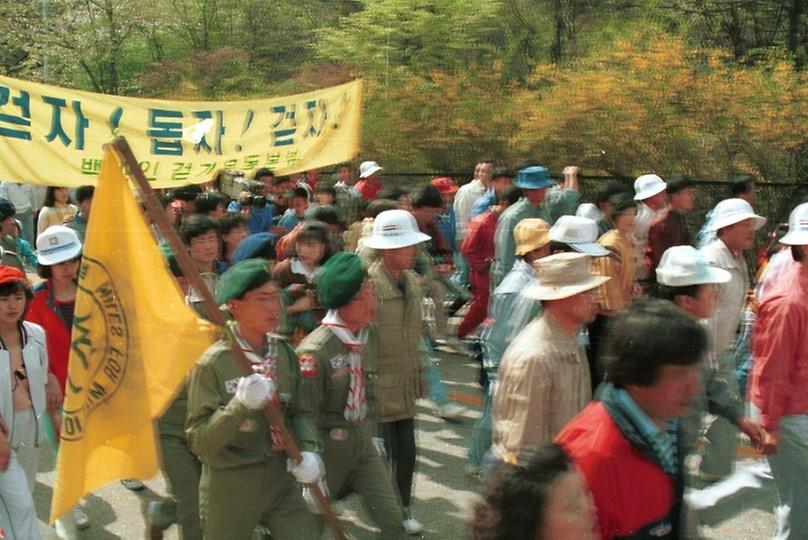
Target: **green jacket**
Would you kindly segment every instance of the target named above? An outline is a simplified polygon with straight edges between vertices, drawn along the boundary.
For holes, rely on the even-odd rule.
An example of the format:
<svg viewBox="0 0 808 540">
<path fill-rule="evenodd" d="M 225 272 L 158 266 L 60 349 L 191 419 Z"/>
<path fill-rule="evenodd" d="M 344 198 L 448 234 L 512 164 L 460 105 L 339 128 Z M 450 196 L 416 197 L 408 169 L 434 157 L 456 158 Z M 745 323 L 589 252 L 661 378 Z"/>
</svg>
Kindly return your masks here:
<svg viewBox="0 0 808 540">
<path fill-rule="evenodd" d="M 269 425 L 262 412 L 249 410 L 234 398 L 236 387 L 241 376 L 233 357 L 230 343 L 220 340 L 207 349 L 193 370 L 188 385 L 188 415 L 185 426 L 190 447 L 203 463 L 213 468 L 225 469 L 260 463 L 272 455 L 271 440 Z M 301 451 L 319 451 L 321 447 L 311 389 L 301 385 L 301 374 L 295 353 L 286 341 L 276 340 L 278 352 L 275 385 L 287 426 L 295 437 Z"/>
<path fill-rule="evenodd" d="M 321 429 L 343 428 L 352 426 L 343 416 L 349 394 L 351 377 L 347 349 L 337 336 L 326 326 L 321 325 L 303 339 L 296 351 L 300 358 L 307 354 L 315 357 L 318 368 L 316 377 L 302 379 L 302 385 L 311 387 L 315 408 L 318 412 L 318 424 Z M 365 421 L 375 422 L 375 372 L 373 360 L 377 353 L 378 341 L 375 329 L 371 327 L 369 331 L 368 340 L 361 353 L 362 361 L 366 374 L 366 385 L 367 413 Z"/>
<path fill-rule="evenodd" d="M 381 261 L 377 261 L 368 269 L 377 303 L 376 324 L 379 342 L 377 360 L 372 367 L 376 380 L 375 388 L 378 405 L 378 422 L 391 422 L 416 417 L 416 400 L 420 396 L 424 369 L 419 348 L 422 331 L 422 310 L 423 300 L 416 273 L 409 271 L 403 272 L 403 291 L 384 268 Z"/>
</svg>

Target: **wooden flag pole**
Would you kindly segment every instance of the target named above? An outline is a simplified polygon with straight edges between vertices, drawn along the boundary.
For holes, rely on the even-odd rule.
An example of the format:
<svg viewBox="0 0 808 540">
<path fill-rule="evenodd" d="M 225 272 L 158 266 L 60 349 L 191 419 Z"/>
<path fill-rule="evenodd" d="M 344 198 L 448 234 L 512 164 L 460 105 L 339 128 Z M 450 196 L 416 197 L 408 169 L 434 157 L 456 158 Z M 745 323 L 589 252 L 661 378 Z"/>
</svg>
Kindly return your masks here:
<svg viewBox="0 0 808 540">
<path fill-rule="evenodd" d="M 202 280 L 178 234 L 167 218 L 154 190 L 149 184 L 125 137 L 118 137 L 111 145 L 126 165 L 126 171 L 141 191 L 141 199 L 149 216 L 157 226 L 163 236 L 168 242 L 183 273 L 189 284 L 202 298 L 208 318 L 216 325 L 231 332 L 224 315 L 219 308 L 211 292 Z M 265 407 L 263 411 L 268 422 L 280 432 L 288 455 L 296 463 L 300 463 L 302 456 L 294 438 L 287 428 L 280 413 L 270 402 Z M 346 540 L 346 536 L 327 499 L 316 483 L 308 485 L 315 497 L 326 522 L 337 540 Z M 240 347 L 232 347 L 236 365 L 243 375 L 247 376 L 253 373 L 252 365 Z"/>
</svg>

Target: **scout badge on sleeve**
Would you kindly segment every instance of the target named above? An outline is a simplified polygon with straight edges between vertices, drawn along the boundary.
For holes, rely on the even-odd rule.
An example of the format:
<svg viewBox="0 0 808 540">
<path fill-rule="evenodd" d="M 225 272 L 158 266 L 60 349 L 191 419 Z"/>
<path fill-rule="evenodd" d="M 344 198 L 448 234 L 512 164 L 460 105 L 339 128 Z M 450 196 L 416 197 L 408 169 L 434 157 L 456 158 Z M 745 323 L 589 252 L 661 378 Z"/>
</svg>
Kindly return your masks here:
<svg viewBox="0 0 808 540">
<path fill-rule="evenodd" d="M 301 376 L 308 378 L 316 378 L 318 374 L 318 367 L 316 358 L 310 354 L 302 354 L 299 359 L 300 370 Z"/>
</svg>

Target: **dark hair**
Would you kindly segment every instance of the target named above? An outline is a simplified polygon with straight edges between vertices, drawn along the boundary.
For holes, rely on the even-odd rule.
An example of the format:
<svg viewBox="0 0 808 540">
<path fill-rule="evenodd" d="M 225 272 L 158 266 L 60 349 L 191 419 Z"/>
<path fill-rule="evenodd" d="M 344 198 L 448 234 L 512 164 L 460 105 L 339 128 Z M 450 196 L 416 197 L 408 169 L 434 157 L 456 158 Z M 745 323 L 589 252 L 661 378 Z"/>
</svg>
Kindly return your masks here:
<svg viewBox="0 0 808 540">
<path fill-rule="evenodd" d="M 629 209 L 638 207 L 638 203 L 629 193 L 621 192 L 611 196 L 608 201 L 611 205 L 610 210 L 612 218 Z"/>
<path fill-rule="evenodd" d="M 693 187 L 695 185 L 695 181 L 689 177 L 681 175 L 675 175 L 670 177 L 666 184 L 666 190 L 669 195 L 674 194 L 687 188 Z"/>
<path fill-rule="evenodd" d="M 729 189 L 731 197 L 736 198 L 740 195 L 751 192 L 755 184 L 755 177 L 748 175 L 737 175 L 731 179 Z"/>
<path fill-rule="evenodd" d="M 218 233 L 218 226 L 216 220 L 204 214 L 194 214 L 186 219 L 182 224 L 179 232 L 184 245 L 189 246 L 192 239 L 202 235 L 212 230 Z"/>
<path fill-rule="evenodd" d="M 322 222 L 328 225 L 340 225 L 341 220 L 337 209 L 331 205 L 318 205 L 311 213 L 311 219 Z"/>
<path fill-rule="evenodd" d="M 352 167 L 350 163 L 345 162 L 339 164 L 335 167 L 335 171 L 338 171 L 339 169 L 346 168 L 352 169 Z"/>
<path fill-rule="evenodd" d="M 514 171 L 504 166 L 498 166 L 494 168 L 492 175 L 492 179 L 497 178 L 504 177 L 512 179 L 515 178 L 516 175 Z"/>
<path fill-rule="evenodd" d="M 699 284 L 682 286 L 669 286 L 657 283 L 654 292 L 655 297 L 675 303 L 676 296 L 688 296 L 693 298 L 697 297 L 703 284 Z"/>
<path fill-rule="evenodd" d="M 55 191 L 59 189 L 68 189 L 63 187 L 55 186 L 47 186 L 46 193 L 43 206 L 47 207 L 51 207 L 55 206 L 56 202 L 55 197 Z M 67 202 L 69 205 L 71 202 L 69 195 Z"/>
<path fill-rule="evenodd" d="M 275 176 L 271 169 L 263 167 L 264 168 L 260 168 L 254 173 L 253 180 L 258 181 L 263 177 L 268 176 L 274 179 Z"/>
<path fill-rule="evenodd" d="M 564 242 L 554 241 L 551 240 L 549 244 L 550 254 L 554 254 L 562 252 L 575 252 L 577 251 L 568 244 Z"/>
<path fill-rule="evenodd" d="M 790 249 L 792 257 L 796 262 L 802 262 L 805 257 L 804 252 L 801 250 L 799 245 L 791 245 Z"/>
<path fill-rule="evenodd" d="M 44 265 L 38 262 L 37 267 L 37 274 L 42 278 L 46 280 L 52 278 L 52 271 L 51 269 L 53 265 Z M 65 262 L 72 262 L 81 260 L 81 254 L 76 257 L 67 261 L 62 261 L 62 263 L 56 263 L 58 264 L 62 264 Z"/>
<path fill-rule="evenodd" d="M 203 191 L 201 187 L 197 185 L 190 185 L 186 186 L 182 186 L 171 190 L 170 195 L 172 199 L 184 201 L 189 202 L 194 201 L 199 194 Z"/>
<path fill-rule="evenodd" d="M 409 190 L 398 186 L 392 186 L 385 189 L 380 192 L 378 199 L 387 199 L 393 201 L 397 201 L 403 196 L 410 194 Z"/>
<path fill-rule="evenodd" d="M 430 184 L 427 184 L 416 189 L 412 196 L 412 204 L 413 208 L 421 208 L 425 207 L 432 208 L 443 208 L 444 204 L 440 191 L 434 186 Z"/>
<path fill-rule="evenodd" d="M 368 203 L 368 204 L 365 210 L 365 216 L 374 219 L 382 212 L 389 210 L 397 209 L 398 207 L 395 200 L 384 198 L 379 198 Z"/>
<path fill-rule="evenodd" d="M 22 292 L 26 300 L 26 307 L 21 318 L 22 319 L 27 310 L 28 305 L 33 297 L 33 293 L 29 284 L 26 280 L 17 279 L 0 284 L 0 297 L 10 296 L 11 295 Z"/>
<path fill-rule="evenodd" d="M 292 249 L 292 255 L 297 257 L 296 248 L 297 242 L 308 241 L 313 241 L 321 243 L 325 246 L 325 251 L 323 257 L 319 262 L 319 265 L 323 265 L 332 256 L 332 249 L 329 241 L 328 230 L 325 224 L 319 221 L 311 220 L 304 223 L 294 240 L 294 245 Z"/>
<path fill-rule="evenodd" d="M 629 190 L 624 186 L 617 184 L 609 184 L 597 190 L 594 196 L 594 204 L 597 206 L 609 201 L 615 195 L 623 193 L 630 194 Z"/>
<path fill-rule="evenodd" d="M 306 188 L 300 187 L 296 187 L 293 191 L 293 198 L 305 198 L 308 202 L 309 196 L 309 192 Z"/>
<path fill-rule="evenodd" d="M 331 186 L 324 186 L 318 189 L 318 194 L 330 194 L 335 201 L 336 199 L 337 192 L 335 188 Z"/>
<path fill-rule="evenodd" d="M 75 192 L 76 202 L 79 204 L 83 203 L 84 201 L 93 197 L 94 193 L 94 186 L 87 185 L 78 187 Z"/>
<path fill-rule="evenodd" d="M 216 210 L 219 205 L 227 206 L 227 199 L 222 193 L 209 191 L 208 192 L 204 192 L 198 195 L 194 201 L 194 205 L 196 213 L 201 214 L 207 214 Z"/>
<path fill-rule="evenodd" d="M 218 233 L 223 236 L 230 233 L 233 229 L 244 226 L 246 224 L 246 220 L 240 213 L 229 213 L 218 219 Z"/>
<path fill-rule="evenodd" d="M 486 485 L 482 500 L 474 506 L 468 537 L 472 540 L 506 540 L 541 539 L 545 507 L 549 499 L 553 485 L 561 475 L 574 470 L 569 458 L 563 449 L 555 444 L 549 444 L 537 449 L 528 449 L 521 452 L 516 464 L 502 463 L 495 469 Z"/>
<path fill-rule="evenodd" d="M 607 379 L 620 388 L 628 385 L 651 386 L 656 382 L 662 365 L 691 365 L 700 362 L 707 350 L 707 334 L 698 321 L 670 302 L 658 299 L 642 299 L 636 301 L 626 310 L 614 317 L 606 329 L 605 344 L 599 361 L 605 366 Z"/>
<path fill-rule="evenodd" d="M 503 193 L 498 202 L 506 201 L 510 205 L 515 204 L 522 196 L 522 189 L 516 186 L 512 185 Z"/>
</svg>

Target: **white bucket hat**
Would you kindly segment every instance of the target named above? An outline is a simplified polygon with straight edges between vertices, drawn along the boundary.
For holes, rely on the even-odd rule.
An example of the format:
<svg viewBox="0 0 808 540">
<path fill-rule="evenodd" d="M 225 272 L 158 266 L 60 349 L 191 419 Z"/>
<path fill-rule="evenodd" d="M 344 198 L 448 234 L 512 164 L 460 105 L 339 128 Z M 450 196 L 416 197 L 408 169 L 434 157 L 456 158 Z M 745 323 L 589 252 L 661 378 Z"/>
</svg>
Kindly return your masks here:
<svg viewBox="0 0 808 540">
<path fill-rule="evenodd" d="M 604 216 L 596 205 L 591 203 L 583 203 L 578 206 L 575 215 L 577 216 L 587 218 L 596 221 Z"/>
<path fill-rule="evenodd" d="M 808 203 L 803 203 L 794 208 L 790 214 L 788 223 L 789 227 L 788 233 L 781 238 L 780 243 L 788 245 L 808 245 Z"/>
<path fill-rule="evenodd" d="M 418 229 L 417 223 L 413 215 L 403 210 L 395 209 L 382 212 L 374 219 L 371 236 L 365 239 L 363 246 L 374 249 L 395 249 L 415 245 L 431 239 L 428 235 L 421 233 Z"/>
<path fill-rule="evenodd" d="M 634 185 L 635 194 L 634 199 L 640 201 L 644 200 L 658 194 L 667 189 L 666 183 L 657 174 L 646 174 L 640 176 L 635 180 Z"/>
<path fill-rule="evenodd" d="M 711 267 L 700 252 L 691 246 L 683 245 L 669 248 L 663 253 L 660 263 L 656 269 L 657 282 L 665 286 L 680 287 L 712 283 L 718 284 L 730 281 L 732 275 L 725 270 L 719 268 Z"/>
<path fill-rule="evenodd" d="M 767 222 L 766 218 L 755 214 L 751 205 L 745 200 L 738 198 L 724 199 L 716 205 L 713 211 L 711 227 L 712 231 L 717 231 L 725 227 L 730 226 L 750 218 L 754 220 L 754 226 L 755 230 L 759 229 Z"/>
<path fill-rule="evenodd" d="M 74 259 L 82 252 L 82 245 L 75 231 L 63 225 L 55 225 L 48 228 L 38 237 L 36 242 L 38 263 L 44 266 L 50 266 Z"/>
<path fill-rule="evenodd" d="M 560 242 L 567 244 L 578 252 L 595 257 L 608 255 L 608 250 L 596 243 L 598 235 L 598 229 L 596 223 L 591 219 L 584 217 L 564 215 L 560 217 L 550 229 L 549 235 L 551 241 Z"/>
<path fill-rule="evenodd" d="M 580 253 L 560 253 L 537 260 L 533 264 L 537 274 L 537 282 L 524 290 L 522 294 L 529 298 L 540 300 L 557 300 L 570 297 L 598 287 L 610 279 L 609 277 L 590 274 L 591 262 L 591 257 Z"/>
<path fill-rule="evenodd" d="M 360 168 L 360 173 L 359 178 L 362 179 L 370 176 L 376 172 L 384 169 L 374 161 L 366 161 L 361 163 Z"/>
</svg>

